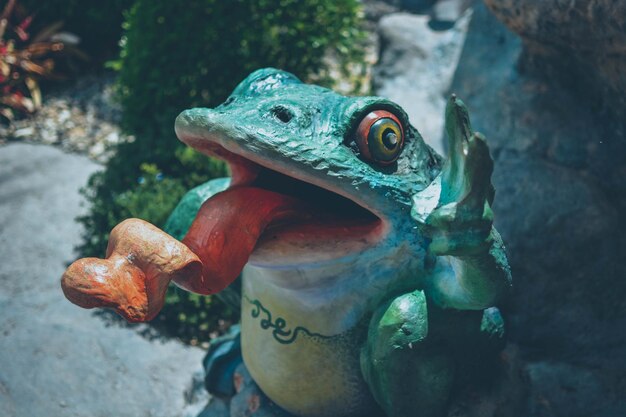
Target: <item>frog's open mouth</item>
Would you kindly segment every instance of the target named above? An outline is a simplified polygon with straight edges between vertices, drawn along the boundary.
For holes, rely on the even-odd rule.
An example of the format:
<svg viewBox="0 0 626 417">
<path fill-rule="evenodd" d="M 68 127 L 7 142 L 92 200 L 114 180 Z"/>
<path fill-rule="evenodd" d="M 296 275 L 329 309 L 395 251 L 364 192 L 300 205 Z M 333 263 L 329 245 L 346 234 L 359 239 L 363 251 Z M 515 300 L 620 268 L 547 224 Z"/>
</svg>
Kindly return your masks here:
<svg viewBox="0 0 626 417">
<path fill-rule="evenodd" d="M 244 149 L 228 150 L 215 138 L 199 137 L 177 129 L 180 139 L 202 153 L 224 160 L 230 167 L 232 175 L 231 184 L 227 190 L 207 200 L 203 207 L 204 211 L 220 217 L 226 228 L 222 232 L 234 242 L 232 250 L 249 251 L 247 258 L 252 264 L 275 268 L 283 268 L 295 265 L 301 266 L 339 259 L 349 254 L 358 253 L 380 241 L 385 229 L 384 222 L 370 210 L 364 208 L 363 204 L 332 190 L 319 181 L 315 184 L 290 169 L 278 165 Z M 185 238 L 185 242 L 195 251 L 197 245 Z M 239 222 L 226 218 L 230 215 L 236 216 Z M 233 224 L 246 224 L 243 229 Z M 236 244 L 237 240 L 246 244 Z"/>
<path fill-rule="evenodd" d="M 299 156 L 289 158 L 267 149 L 270 145 L 256 142 L 232 125 L 226 125 L 218 119 L 219 113 L 205 108 L 181 113 L 176 122 L 176 133 L 181 140 L 200 152 L 226 161 L 231 169 L 232 176 L 229 188 L 212 196 L 203 203 L 181 243 L 156 227 L 140 219 L 127 219 L 112 230 L 105 259 L 85 258 L 73 263 L 62 277 L 63 292 L 72 302 L 87 308 L 112 307 L 130 321 L 149 321 L 163 306 L 167 287 L 170 281 L 187 290 L 201 294 L 213 294 L 221 291 L 234 281 L 248 263 L 265 268 L 282 268 L 306 277 L 302 271 L 328 267 L 332 272 L 349 266 L 364 249 L 380 248 L 378 244 L 390 228 L 388 218 L 368 206 L 351 181 L 331 180 L 331 173 L 299 161 Z"/>
</svg>

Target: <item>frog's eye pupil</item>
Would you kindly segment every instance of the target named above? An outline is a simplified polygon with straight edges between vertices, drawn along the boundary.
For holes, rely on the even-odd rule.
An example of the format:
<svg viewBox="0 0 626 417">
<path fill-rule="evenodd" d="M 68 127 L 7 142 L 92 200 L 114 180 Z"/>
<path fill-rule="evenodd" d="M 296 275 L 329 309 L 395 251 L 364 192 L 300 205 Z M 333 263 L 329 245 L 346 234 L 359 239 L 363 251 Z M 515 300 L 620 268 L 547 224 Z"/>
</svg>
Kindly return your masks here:
<svg viewBox="0 0 626 417">
<path fill-rule="evenodd" d="M 384 132 L 383 137 L 383 143 L 387 149 L 392 150 L 395 148 L 398 143 L 398 138 L 397 134 L 390 129 L 388 129 Z"/>
<path fill-rule="evenodd" d="M 396 161 L 402 149 L 404 141 L 404 133 L 402 125 L 398 118 L 391 112 L 383 110 L 377 110 L 369 113 L 360 121 L 355 136 L 355 141 L 358 147 L 361 157 L 366 160 L 375 162 L 382 165 L 388 165 Z"/>
</svg>

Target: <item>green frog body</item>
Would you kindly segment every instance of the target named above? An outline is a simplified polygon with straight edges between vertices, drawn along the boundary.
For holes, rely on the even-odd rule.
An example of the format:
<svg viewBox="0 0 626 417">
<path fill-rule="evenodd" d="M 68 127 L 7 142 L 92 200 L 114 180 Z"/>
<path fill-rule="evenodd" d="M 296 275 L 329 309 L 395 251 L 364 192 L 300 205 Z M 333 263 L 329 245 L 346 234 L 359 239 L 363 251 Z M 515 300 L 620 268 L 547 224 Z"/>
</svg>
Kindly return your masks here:
<svg viewBox="0 0 626 417">
<path fill-rule="evenodd" d="M 305 84 L 290 73 L 266 68 L 249 75 L 223 104 L 213 109 L 193 109 L 182 112 L 175 123 L 178 138 L 197 150 L 225 160 L 231 167 L 232 179 L 216 179 L 189 192 L 169 219 L 165 230 L 176 238 L 185 235 L 201 205 L 213 196 L 234 188 L 249 193 L 248 186 L 287 196 L 295 202 L 268 223 L 248 257 L 242 272 L 241 313 L 241 345 L 243 360 L 253 379 L 269 399 L 294 416 L 443 416 L 453 388 L 471 364 L 495 354 L 502 346 L 504 325 L 496 305 L 510 289 L 511 278 L 501 238 L 493 227 L 491 174 L 493 166 L 484 138 L 471 130 L 466 105 L 452 95 L 445 111 L 449 158 L 445 161 L 425 144 L 417 129 L 410 125 L 405 112 L 397 104 L 379 97 L 347 97 L 318 86 Z M 252 199 L 237 210 L 254 211 L 256 200 Z"/>
</svg>

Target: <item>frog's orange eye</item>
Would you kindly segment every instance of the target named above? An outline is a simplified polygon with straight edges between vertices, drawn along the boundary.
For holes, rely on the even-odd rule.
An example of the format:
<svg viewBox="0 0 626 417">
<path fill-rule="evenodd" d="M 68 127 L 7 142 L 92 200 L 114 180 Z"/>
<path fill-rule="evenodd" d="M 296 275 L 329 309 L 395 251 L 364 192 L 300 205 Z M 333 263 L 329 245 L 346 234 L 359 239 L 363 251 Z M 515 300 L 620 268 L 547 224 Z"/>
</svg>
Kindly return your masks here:
<svg viewBox="0 0 626 417">
<path fill-rule="evenodd" d="M 361 154 L 366 159 L 384 165 L 392 164 L 398 157 L 403 146 L 404 140 L 404 134 L 402 126 L 398 118 L 393 114 L 387 111 L 381 110 L 371 112 L 364 117 L 357 128 L 355 140 Z"/>
</svg>

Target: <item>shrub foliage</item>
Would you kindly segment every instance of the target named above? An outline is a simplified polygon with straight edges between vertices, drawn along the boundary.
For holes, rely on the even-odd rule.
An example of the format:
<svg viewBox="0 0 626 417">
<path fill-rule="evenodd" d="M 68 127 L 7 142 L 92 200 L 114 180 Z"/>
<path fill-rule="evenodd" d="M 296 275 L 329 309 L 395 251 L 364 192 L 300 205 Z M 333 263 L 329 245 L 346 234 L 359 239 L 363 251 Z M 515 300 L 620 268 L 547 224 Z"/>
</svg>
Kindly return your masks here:
<svg viewBox="0 0 626 417">
<path fill-rule="evenodd" d="M 92 204 L 91 211 L 81 219 L 86 229 L 85 240 L 80 249 L 84 256 L 103 255 L 110 229 L 126 217 L 140 217 L 161 227 L 186 190 L 211 178 L 226 175 L 225 168 L 221 163 L 202 156 L 177 141 L 173 129 L 175 116 L 182 110 L 198 106 L 214 106 L 222 102 L 242 79 L 257 68 L 271 66 L 291 71 L 303 79 L 327 79 L 328 69 L 324 57 L 329 51 L 338 58 L 341 70 L 362 61 L 363 53 L 360 47 L 363 36 L 359 19 L 358 0 L 199 0 L 187 2 L 174 2 L 166 0 L 137 0 L 128 12 L 120 61 L 119 96 L 124 110 L 123 128 L 137 139 L 131 143 L 121 144 L 104 171 L 93 176 L 84 192 Z M 188 339 L 195 337 L 204 339 L 210 328 L 199 336 L 188 326 L 195 326 L 199 316 L 206 317 L 207 304 L 214 311 L 225 308 L 218 299 L 201 299 L 183 292 L 171 293 L 159 320 L 169 330 Z M 187 303 L 184 310 L 174 300 Z M 204 321 L 217 323 L 214 316 Z"/>
</svg>

